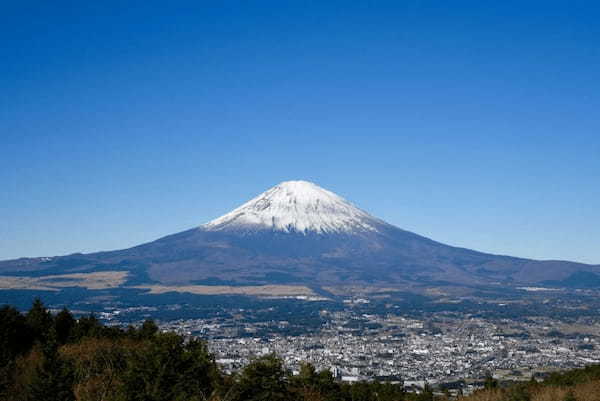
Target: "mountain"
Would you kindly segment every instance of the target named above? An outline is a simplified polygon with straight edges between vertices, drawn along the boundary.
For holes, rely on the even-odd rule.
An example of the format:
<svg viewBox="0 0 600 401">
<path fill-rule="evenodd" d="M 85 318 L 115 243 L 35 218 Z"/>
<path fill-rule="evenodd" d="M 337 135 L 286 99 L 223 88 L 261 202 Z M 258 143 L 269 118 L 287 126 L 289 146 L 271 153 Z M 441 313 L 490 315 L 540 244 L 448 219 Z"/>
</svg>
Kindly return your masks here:
<svg viewBox="0 0 600 401">
<path fill-rule="evenodd" d="M 366 286 L 391 288 L 418 285 L 452 285 L 465 286 L 488 285 L 537 285 L 544 284 L 577 286 L 598 285 L 600 281 L 600 267 L 565 261 L 540 261 L 490 254 L 449 246 L 401 229 L 372 216 L 339 196 L 312 183 L 304 181 L 288 181 L 277 185 L 225 215 L 195 228 L 124 250 L 46 258 L 27 258 L 0 262 L 0 274 L 6 276 L 48 277 L 61 276 L 55 279 L 68 280 L 80 274 L 98 274 L 102 272 L 122 272 L 128 279 L 119 281 L 119 285 L 187 286 L 191 285 L 252 286 L 273 284 L 319 288 Z"/>
</svg>

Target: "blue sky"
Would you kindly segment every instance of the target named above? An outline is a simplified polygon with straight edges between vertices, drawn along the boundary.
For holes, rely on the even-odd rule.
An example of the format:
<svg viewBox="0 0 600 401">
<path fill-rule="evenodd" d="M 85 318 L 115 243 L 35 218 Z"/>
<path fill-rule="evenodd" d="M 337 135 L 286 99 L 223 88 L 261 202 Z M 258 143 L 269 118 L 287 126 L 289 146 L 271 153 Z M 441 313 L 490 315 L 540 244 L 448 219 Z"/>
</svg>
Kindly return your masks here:
<svg viewBox="0 0 600 401">
<path fill-rule="evenodd" d="M 124 248 L 198 225 L 218 216 L 281 181 L 306 178 L 345 197 L 362 208 L 398 226 L 449 244 L 490 252 L 544 259 L 566 259 L 600 264 L 600 12 L 595 2 L 390 1 L 202 2 L 122 2 L 41 2 L 3 2 L 0 24 L 0 259 Z"/>
</svg>

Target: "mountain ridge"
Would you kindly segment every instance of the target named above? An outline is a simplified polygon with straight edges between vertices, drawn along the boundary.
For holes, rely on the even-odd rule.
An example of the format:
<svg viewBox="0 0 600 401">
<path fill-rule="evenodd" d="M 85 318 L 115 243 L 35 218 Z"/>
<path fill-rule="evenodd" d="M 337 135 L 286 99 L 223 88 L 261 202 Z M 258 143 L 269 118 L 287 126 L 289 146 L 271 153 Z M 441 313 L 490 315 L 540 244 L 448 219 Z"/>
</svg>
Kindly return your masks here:
<svg viewBox="0 0 600 401">
<path fill-rule="evenodd" d="M 317 287 L 356 285 L 387 286 L 434 285 L 525 285 L 551 283 L 595 282 L 596 275 L 600 282 L 600 266 L 566 261 L 541 261 L 502 255 L 496 255 L 444 244 L 394 226 L 363 211 L 341 197 L 312 183 L 304 181 L 287 181 L 273 187 L 228 213 L 200 226 L 126 249 L 35 259 L 20 259 L 0 262 L 0 274 L 47 274 L 88 272 L 112 270 L 130 272 L 127 284 L 153 283 L 175 285 L 218 283 L 236 285 L 266 285 L 275 283 L 309 285 Z"/>
</svg>

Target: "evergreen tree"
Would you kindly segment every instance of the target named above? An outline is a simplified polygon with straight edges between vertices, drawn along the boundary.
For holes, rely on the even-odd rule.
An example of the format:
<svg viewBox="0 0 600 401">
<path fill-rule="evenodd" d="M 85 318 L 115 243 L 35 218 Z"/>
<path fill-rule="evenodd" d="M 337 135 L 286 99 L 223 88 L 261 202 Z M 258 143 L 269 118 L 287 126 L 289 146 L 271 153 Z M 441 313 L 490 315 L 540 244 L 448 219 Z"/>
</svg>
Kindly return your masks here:
<svg viewBox="0 0 600 401">
<path fill-rule="evenodd" d="M 41 364 L 37 368 L 33 377 L 27 388 L 26 399 L 29 401 L 37 401 L 41 400 L 48 401 L 74 401 L 75 397 L 73 393 L 73 374 L 70 365 L 59 356 L 58 351 L 58 347 L 53 329 L 49 334 L 46 343 L 42 346 L 43 356 Z"/>
<path fill-rule="evenodd" d="M 31 332 L 33 339 L 38 342 L 43 343 L 47 340 L 50 330 L 53 325 L 53 319 L 51 314 L 47 309 L 39 298 L 36 298 L 33 303 L 31 308 L 26 315 L 26 322 Z"/>
<path fill-rule="evenodd" d="M 32 345 L 32 339 L 30 331 L 25 318 L 16 308 L 5 306 L 0 309 L 0 366 L 3 366 L 16 357 L 24 353 L 30 349 Z"/>
<path fill-rule="evenodd" d="M 484 388 L 487 389 L 493 389 L 498 387 L 498 381 L 495 379 L 493 377 L 490 373 L 488 373 L 485 378 L 484 384 Z"/>
<path fill-rule="evenodd" d="M 373 390 L 375 394 L 375 400 L 380 401 L 400 401 L 404 399 L 405 395 L 404 389 L 402 385 L 387 383 L 382 383 L 377 381 L 372 383 Z"/>
<path fill-rule="evenodd" d="M 19 311 L 12 307 L 7 306 L 0 308 L 0 400 L 8 392 L 13 379 L 15 361 L 14 360 L 18 355 L 22 355 L 30 349 L 32 344 L 29 330 L 25 318 Z"/>
<path fill-rule="evenodd" d="M 57 340 L 59 344 L 65 344 L 69 340 L 73 333 L 74 328 L 76 324 L 76 321 L 71 313 L 64 307 L 55 317 L 54 321 L 54 325 L 56 333 Z"/>
<path fill-rule="evenodd" d="M 89 316 L 83 316 L 78 319 L 75 325 L 72 330 L 74 340 L 79 340 L 85 337 L 98 337 L 102 336 L 103 327 L 100 321 L 96 318 L 94 314 L 90 314 Z"/>
<path fill-rule="evenodd" d="M 289 378 L 289 386 L 296 398 L 310 400 L 315 399 L 333 401 L 340 399 L 339 385 L 335 380 L 329 370 L 318 372 L 312 364 L 308 363 L 302 363 L 298 375 Z"/>
<path fill-rule="evenodd" d="M 145 340 L 145 346 L 137 350 L 130 355 L 126 369 L 123 375 L 123 393 L 126 400 L 137 401 L 205 400 L 210 397 L 219 378 L 218 370 L 204 343 L 199 340 L 193 340 L 184 345 L 182 336 L 172 333 L 159 333 L 149 340 Z"/>
<path fill-rule="evenodd" d="M 158 327 L 153 320 L 148 319 L 144 321 L 142 325 L 137 331 L 140 339 L 150 339 L 155 336 L 158 331 Z"/>
<path fill-rule="evenodd" d="M 173 389 L 176 397 L 188 400 L 207 400 L 212 394 L 216 387 L 220 385 L 220 376 L 218 368 L 212 356 L 209 352 L 205 342 L 197 339 L 191 339 L 184 347 L 184 351 L 179 362 L 178 372 L 179 376 L 176 384 Z"/>
<path fill-rule="evenodd" d="M 256 359 L 245 367 L 237 379 L 226 398 L 229 401 L 288 401 L 292 399 L 292 395 L 288 389 L 286 381 L 287 374 L 283 367 L 282 361 L 273 354 Z"/>
<path fill-rule="evenodd" d="M 352 401 L 376 401 L 376 395 L 373 391 L 369 383 L 365 382 L 359 382 L 353 383 L 350 387 L 350 395 Z"/>
</svg>

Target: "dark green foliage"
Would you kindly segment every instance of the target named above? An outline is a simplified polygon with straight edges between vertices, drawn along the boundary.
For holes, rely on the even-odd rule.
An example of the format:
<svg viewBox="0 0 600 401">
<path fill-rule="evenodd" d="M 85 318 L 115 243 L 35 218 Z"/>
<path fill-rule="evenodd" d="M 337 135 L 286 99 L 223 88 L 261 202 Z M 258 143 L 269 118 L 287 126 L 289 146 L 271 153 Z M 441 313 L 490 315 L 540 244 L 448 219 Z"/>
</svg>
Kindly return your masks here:
<svg viewBox="0 0 600 401">
<path fill-rule="evenodd" d="M 78 319 L 76 324 L 73 329 L 73 336 L 74 340 L 80 340 L 86 337 L 102 337 L 103 327 L 99 320 L 92 313 L 88 316 L 83 316 Z"/>
<path fill-rule="evenodd" d="M 218 380 L 218 370 L 204 343 L 198 340 L 193 340 L 184 345 L 182 337 L 172 333 L 156 334 L 141 347 L 130 355 L 123 377 L 123 391 L 128 400 L 134 401 L 205 400 L 211 395 Z M 140 335 L 148 335 L 142 326 Z"/>
<path fill-rule="evenodd" d="M 29 350 L 32 345 L 33 338 L 30 333 L 29 327 L 25 318 L 19 311 L 9 306 L 5 306 L 0 309 L 0 366 L 4 366 L 9 361 Z"/>
<path fill-rule="evenodd" d="M 45 342 L 52 326 L 53 326 L 53 318 L 50 312 L 46 308 L 39 298 L 36 298 L 31 308 L 26 315 L 26 321 L 34 340 L 41 343 Z"/>
<path fill-rule="evenodd" d="M 544 382 L 545 384 L 559 386 L 571 386 L 577 384 L 586 382 L 597 379 L 600 379 L 600 365 L 593 365 L 581 369 L 577 369 L 566 372 L 558 373 L 552 373 Z"/>
<path fill-rule="evenodd" d="M 54 324 L 57 340 L 59 344 L 65 344 L 70 338 L 73 334 L 74 329 L 76 324 L 76 321 L 71 313 L 65 308 L 54 317 Z"/>
<path fill-rule="evenodd" d="M 141 327 L 136 330 L 135 327 L 131 333 L 135 338 L 142 339 L 150 339 L 154 337 L 158 331 L 158 326 L 151 320 L 145 320 Z"/>
<path fill-rule="evenodd" d="M 375 398 L 371 396 L 374 395 L 370 390 L 369 383 L 363 382 L 359 382 L 346 387 L 346 391 L 350 394 L 350 399 L 354 401 L 371 401 Z"/>
<path fill-rule="evenodd" d="M 339 393 L 334 392 L 333 394 L 339 394 L 334 398 L 328 398 L 326 399 L 350 401 L 401 401 L 406 398 L 406 394 L 403 389 L 403 386 L 398 384 L 384 383 L 376 381 L 368 382 L 363 381 L 352 384 L 346 383 L 341 384 Z M 413 396 L 412 400 L 417 400 L 419 396 Z"/>
<path fill-rule="evenodd" d="M 33 339 L 30 329 L 24 316 L 15 308 L 9 306 L 0 307 L 0 399 L 3 399 L 9 391 L 13 378 L 15 366 L 15 358 L 28 352 L 32 345 Z"/>
<path fill-rule="evenodd" d="M 402 385 L 387 383 L 374 382 L 372 386 L 373 386 L 374 391 L 377 401 L 399 401 L 404 399 L 405 393 Z"/>
<path fill-rule="evenodd" d="M 192 399 L 192 395 L 196 394 L 202 399 L 207 399 L 213 392 L 216 386 L 221 385 L 221 377 L 213 357 L 208 351 L 206 343 L 200 340 L 195 339 L 188 342 L 184 347 L 184 351 L 179 366 L 179 377 L 174 389 L 175 394 L 179 397 L 183 395 L 187 396 L 190 401 Z"/>
<path fill-rule="evenodd" d="M 498 381 L 495 379 L 494 379 L 492 375 L 488 373 L 485 378 L 484 384 L 484 388 L 487 389 L 493 389 L 498 387 Z"/>
<path fill-rule="evenodd" d="M 299 375 L 289 377 L 289 385 L 295 399 L 302 399 L 306 397 L 314 396 L 326 401 L 332 401 L 341 400 L 340 387 L 339 383 L 335 381 L 333 376 L 330 371 L 326 370 L 317 372 L 314 366 L 308 363 L 303 363 L 300 368 Z"/>
<path fill-rule="evenodd" d="M 61 358 L 58 353 L 57 344 L 54 336 L 50 335 L 51 337 L 43 346 L 43 356 L 42 363 L 37 368 L 33 377 L 26 390 L 25 399 L 29 401 L 37 401 L 41 400 L 50 401 L 67 401 L 76 400 L 73 391 L 73 374 L 71 366 Z"/>
<path fill-rule="evenodd" d="M 286 382 L 287 374 L 283 367 L 281 360 L 274 355 L 270 354 L 257 359 L 249 364 L 244 368 L 226 396 L 226 399 L 232 401 L 286 401 L 291 400 L 292 396 Z"/>
</svg>

